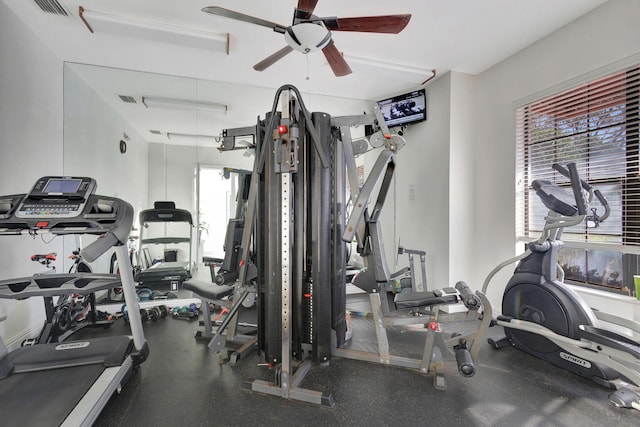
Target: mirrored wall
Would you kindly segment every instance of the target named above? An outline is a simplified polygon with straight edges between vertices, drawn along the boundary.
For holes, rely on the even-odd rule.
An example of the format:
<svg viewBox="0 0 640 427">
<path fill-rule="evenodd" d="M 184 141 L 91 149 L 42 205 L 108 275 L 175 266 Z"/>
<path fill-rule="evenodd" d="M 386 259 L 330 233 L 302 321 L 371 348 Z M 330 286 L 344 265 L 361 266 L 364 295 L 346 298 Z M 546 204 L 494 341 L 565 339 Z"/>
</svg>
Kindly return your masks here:
<svg viewBox="0 0 640 427">
<path fill-rule="evenodd" d="M 174 201 L 177 207 L 191 211 L 197 227 L 199 215 L 196 193 L 198 167 L 216 168 L 229 167 L 252 170 L 254 157 L 247 151 L 219 152 L 220 136 L 224 129 L 252 126 L 271 109 L 276 89 L 242 85 L 73 63 L 66 63 L 64 70 L 64 174 L 74 176 L 90 176 L 96 179 L 99 193 L 122 198 L 130 202 L 138 213 L 153 206 L 154 201 L 167 200 Z M 361 114 L 372 109 L 373 102 L 311 94 L 303 94 L 305 105 L 311 111 L 323 111 L 335 116 Z M 65 253 L 86 243 L 76 241 L 65 243 Z M 109 267 L 107 261 L 101 260 L 96 269 L 106 273 Z M 203 254 L 196 249 L 198 238 L 194 234 L 194 254 Z M 230 211 L 227 201 L 220 200 L 220 206 Z M 226 224 L 207 224 L 207 227 L 224 228 Z M 206 189 L 200 189 L 200 194 L 206 193 Z"/>
</svg>

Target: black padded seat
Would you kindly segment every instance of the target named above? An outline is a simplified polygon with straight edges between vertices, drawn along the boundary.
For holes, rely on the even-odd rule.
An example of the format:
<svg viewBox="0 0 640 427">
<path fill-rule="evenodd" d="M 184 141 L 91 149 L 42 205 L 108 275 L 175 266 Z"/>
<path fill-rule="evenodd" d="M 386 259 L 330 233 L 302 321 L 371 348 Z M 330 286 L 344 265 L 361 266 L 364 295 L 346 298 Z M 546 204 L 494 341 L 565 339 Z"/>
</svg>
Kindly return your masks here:
<svg viewBox="0 0 640 427">
<path fill-rule="evenodd" d="M 227 285 L 219 285 L 206 281 L 194 279 L 190 279 L 183 282 L 183 288 L 191 291 L 203 298 L 211 300 L 219 300 L 225 297 L 233 294 L 234 287 Z"/>
<path fill-rule="evenodd" d="M 234 287 L 227 285 L 218 285 L 212 282 L 195 279 L 190 279 L 183 282 L 183 288 L 191 291 L 203 301 L 201 306 L 203 317 L 204 330 L 197 331 L 196 335 L 196 339 L 209 340 L 213 337 L 213 323 L 211 319 L 211 312 L 207 301 L 214 302 L 221 302 L 224 297 L 233 295 Z"/>
<path fill-rule="evenodd" d="M 394 295 L 394 302 L 397 309 L 423 307 L 444 304 L 455 304 L 458 300 L 456 295 L 451 295 L 440 297 L 436 296 L 433 292 L 402 292 Z"/>
</svg>

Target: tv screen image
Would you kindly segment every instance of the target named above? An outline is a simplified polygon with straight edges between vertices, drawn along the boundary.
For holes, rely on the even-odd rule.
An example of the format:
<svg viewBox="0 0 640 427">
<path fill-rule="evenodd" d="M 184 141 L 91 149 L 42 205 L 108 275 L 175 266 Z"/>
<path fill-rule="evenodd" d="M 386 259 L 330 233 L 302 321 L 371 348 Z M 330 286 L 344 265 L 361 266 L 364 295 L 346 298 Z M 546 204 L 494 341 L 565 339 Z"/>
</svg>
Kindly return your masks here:
<svg viewBox="0 0 640 427">
<path fill-rule="evenodd" d="M 426 120 L 426 98 L 425 89 L 418 90 L 376 102 L 382 114 L 388 127 L 401 126 Z"/>
</svg>

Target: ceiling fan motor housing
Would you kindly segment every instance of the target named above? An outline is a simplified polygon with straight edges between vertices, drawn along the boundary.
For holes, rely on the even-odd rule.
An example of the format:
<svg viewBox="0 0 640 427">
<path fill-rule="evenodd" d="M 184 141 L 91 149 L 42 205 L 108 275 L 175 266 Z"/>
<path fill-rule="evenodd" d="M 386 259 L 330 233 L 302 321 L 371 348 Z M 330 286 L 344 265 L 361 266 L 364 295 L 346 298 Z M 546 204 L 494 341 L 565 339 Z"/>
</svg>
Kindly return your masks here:
<svg viewBox="0 0 640 427">
<path fill-rule="evenodd" d="M 325 28 L 322 24 L 307 22 L 305 23 L 301 23 L 288 27 L 284 35 L 287 43 L 295 50 L 306 54 L 315 51 L 319 50 L 327 46 L 331 40 L 331 32 Z"/>
</svg>

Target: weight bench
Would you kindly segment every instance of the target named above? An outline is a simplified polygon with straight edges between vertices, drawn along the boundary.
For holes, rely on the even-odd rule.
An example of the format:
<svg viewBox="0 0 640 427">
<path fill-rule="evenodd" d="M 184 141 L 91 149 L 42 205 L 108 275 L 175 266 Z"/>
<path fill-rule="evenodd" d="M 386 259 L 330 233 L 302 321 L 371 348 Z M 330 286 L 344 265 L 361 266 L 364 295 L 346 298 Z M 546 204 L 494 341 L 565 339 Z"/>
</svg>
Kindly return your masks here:
<svg viewBox="0 0 640 427">
<path fill-rule="evenodd" d="M 191 291 L 202 300 L 201 308 L 203 315 L 203 322 L 204 330 L 197 331 L 195 337 L 198 340 L 207 340 L 211 341 L 214 337 L 213 324 L 209 307 L 209 302 L 225 306 L 229 306 L 229 301 L 224 300 L 225 297 L 233 296 L 235 291 L 235 287 L 230 285 L 219 285 L 206 281 L 194 279 L 189 279 L 183 283 L 183 288 Z M 241 346 L 229 355 L 228 353 L 221 355 L 221 363 L 225 361 L 229 361 L 231 365 L 234 365 L 257 344 L 257 340 L 256 336 L 238 335 L 233 332 L 233 336 L 227 338 L 229 342 L 240 342 Z M 209 347 L 213 344 L 210 342 Z"/>
<path fill-rule="evenodd" d="M 209 308 L 209 303 L 224 305 L 223 298 L 233 295 L 234 287 L 227 285 L 217 285 L 213 283 L 201 280 L 193 279 L 189 279 L 183 282 L 183 289 L 189 290 L 202 300 L 201 309 L 203 314 L 204 330 L 199 330 L 196 334 L 196 339 L 208 340 L 213 337 L 213 325 L 211 319 L 211 312 Z"/>
</svg>

